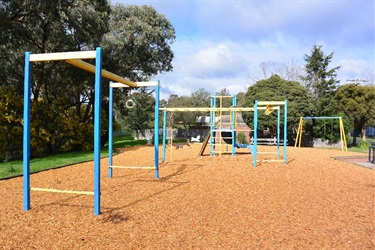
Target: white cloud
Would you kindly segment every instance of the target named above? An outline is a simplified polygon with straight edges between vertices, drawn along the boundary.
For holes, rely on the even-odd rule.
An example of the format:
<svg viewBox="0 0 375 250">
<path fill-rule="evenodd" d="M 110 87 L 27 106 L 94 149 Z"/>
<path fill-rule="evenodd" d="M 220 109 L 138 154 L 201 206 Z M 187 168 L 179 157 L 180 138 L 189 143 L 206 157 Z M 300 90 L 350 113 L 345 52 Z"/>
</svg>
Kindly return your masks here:
<svg viewBox="0 0 375 250">
<path fill-rule="evenodd" d="M 227 0 L 205 1 L 194 0 L 190 1 L 155 1 L 126 1 L 126 3 L 148 4 L 153 6 L 170 20 L 175 27 L 177 36 L 176 42 L 172 46 L 175 56 L 173 63 L 174 71 L 157 77 L 161 80 L 162 88 L 162 97 L 166 98 L 169 94 L 188 95 L 200 88 L 204 88 L 212 93 L 226 87 L 233 94 L 244 91 L 244 87 L 263 77 L 259 65 L 263 62 L 271 62 L 277 64 L 281 64 L 292 60 L 299 64 L 304 64 L 304 55 L 310 53 L 314 44 L 323 45 L 323 50 L 326 55 L 335 52 L 330 67 L 343 66 L 338 72 L 338 79 L 345 83 L 346 79 L 360 78 L 364 71 L 374 68 L 374 0 L 324 0 L 302 1 L 293 0 L 267 1 L 231 1 Z"/>
<path fill-rule="evenodd" d="M 214 77 L 231 78 L 235 77 L 239 74 L 246 69 L 246 65 L 243 64 L 243 60 L 240 55 L 236 55 L 226 44 L 218 44 L 216 46 L 199 50 L 198 52 L 188 58 L 186 62 L 186 69 L 193 77 L 197 77 L 205 79 Z"/>
<path fill-rule="evenodd" d="M 367 61 L 360 59 L 343 59 L 345 60 L 341 60 L 338 62 L 341 67 L 340 70 L 340 77 L 343 83 L 350 79 L 361 79 L 366 77 L 364 74 L 368 68 L 369 65 Z"/>
</svg>

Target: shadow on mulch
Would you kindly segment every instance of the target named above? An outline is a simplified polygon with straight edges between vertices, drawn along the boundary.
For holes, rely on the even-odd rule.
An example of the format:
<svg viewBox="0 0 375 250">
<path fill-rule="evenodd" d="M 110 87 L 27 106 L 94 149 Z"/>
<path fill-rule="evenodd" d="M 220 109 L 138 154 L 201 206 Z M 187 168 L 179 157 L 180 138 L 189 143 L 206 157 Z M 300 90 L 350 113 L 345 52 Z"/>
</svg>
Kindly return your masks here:
<svg viewBox="0 0 375 250">
<path fill-rule="evenodd" d="M 352 163 L 359 166 L 371 169 L 375 169 L 375 164 L 372 163 L 368 161 L 368 156 L 366 155 L 362 156 L 342 156 L 332 157 L 336 160 L 338 160 L 346 162 Z"/>
</svg>

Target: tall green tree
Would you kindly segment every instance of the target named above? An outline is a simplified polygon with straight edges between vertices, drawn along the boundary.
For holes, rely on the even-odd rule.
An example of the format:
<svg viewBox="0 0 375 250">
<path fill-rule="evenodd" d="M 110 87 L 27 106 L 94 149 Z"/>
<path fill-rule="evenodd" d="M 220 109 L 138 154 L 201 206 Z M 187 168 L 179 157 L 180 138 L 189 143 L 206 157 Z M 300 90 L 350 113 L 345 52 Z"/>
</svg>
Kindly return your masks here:
<svg viewBox="0 0 375 250">
<path fill-rule="evenodd" d="M 366 128 L 371 125 L 375 125 L 375 87 L 369 86 L 362 86 L 355 84 L 347 84 L 338 88 L 334 98 L 336 106 L 337 111 L 342 111 L 348 116 L 352 123 L 354 128 L 354 133 L 355 135 L 359 133 L 361 134 L 361 139 L 366 141 Z M 353 145 L 356 145 L 356 138 L 354 135 L 353 141 Z"/>
<path fill-rule="evenodd" d="M 57 0 L 52 2 L 39 0 L 5 0 L 0 2 L 0 61 L 2 65 L 0 86 L 6 91 L 12 87 L 17 97 L 22 99 L 23 91 L 23 76 L 24 54 L 26 50 L 35 53 L 41 53 L 67 51 L 91 50 L 100 45 L 104 51 L 104 68 L 130 79 L 134 81 L 147 80 L 158 73 L 172 70 L 171 62 L 173 57 L 170 45 L 174 38 L 174 29 L 168 20 L 150 7 L 122 6 L 115 7 L 111 16 L 109 1 L 97 0 Z M 39 149 L 43 148 L 45 153 L 58 152 L 59 150 L 86 149 L 88 140 L 92 146 L 91 136 L 82 136 L 83 141 L 74 136 L 91 134 L 94 99 L 93 78 L 92 74 L 73 67 L 62 62 L 53 62 L 49 63 L 33 63 L 32 93 L 33 97 L 32 104 L 33 137 L 46 147 L 32 146 Z M 108 90 L 108 82 L 103 81 L 103 96 L 102 107 L 105 112 L 109 109 L 105 96 Z M 127 91 L 117 91 L 117 101 L 127 95 Z M 65 128 L 72 128 L 77 133 L 68 133 Z M 44 138 L 43 142 L 37 138 Z"/>
<path fill-rule="evenodd" d="M 215 96 L 217 96 L 216 101 L 216 107 L 231 107 L 233 103 L 232 100 L 234 99 L 230 98 L 233 96 L 230 93 L 229 89 L 225 88 L 221 89 L 215 93 Z M 220 97 L 221 95 L 221 99 Z"/>
<path fill-rule="evenodd" d="M 310 115 L 315 112 L 315 108 L 312 101 L 311 101 L 305 88 L 297 82 L 284 80 L 277 75 L 274 75 L 267 79 L 258 81 L 257 83 L 249 87 L 246 93 L 246 99 L 245 106 L 250 107 L 254 106 L 254 100 L 267 101 L 279 101 L 288 100 L 288 123 L 289 133 L 291 132 L 295 135 L 298 126 L 299 120 L 301 116 Z M 269 115 L 265 115 L 262 111 L 258 113 L 259 130 L 266 130 L 268 127 L 273 135 L 275 133 L 277 126 L 277 116 L 276 111 Z M 244 112 L 243 116 L 244 120 L 249 127 L 253 127 L 253 112 Z M 283 115 L 283 110 L 280 114 Z"/>
<path fill-rule="evenodd" d="M 339 82 L 336 78 L 337 76 L 337 72 L 340 68 L 340 66 L 334 67 L 330 69 L 329 68 L 331 62 L 333 57 L 333 52 L 326 56 L 322 49 L 322 45 L 314 45 L 311 51 L 311 54 L 304 57 L 306 63 L 305 66 L 306 76 L 301 77 L 305 81 L 307 90 L 310 95 L 314 100 L 316 104 L 317 110 L 317 115 L 328 115 L 332 112 L 330 99 L 331 100 Z"/>
<path fill-rule="evenodd" d="M 141 88 L 137 90 L 139 91 L 132 94 L 127 101 L 129 105 L 126 105 L 127 112 L 126 121 L 127 119 L 127 124 L 131 129 L 135 130 L 139 130 L 143 131 L 145 129 L 149 129 L 153 128 L 152 123 L 154 119 L 154 115 L 155 99 L 152 94 L 155 90 L 148 90 L 145 88 Z M 129 101 L 133 103 L 134 104 L 129 104 Z"/>
<path fill-rule="evenodd" d="M 204 88 L 200 88 L 200 89 L 194 92 L 189 96 L 183 96 L 171 95 L 167 103 L 167 107 L 209 107 L 210 101 L 210 96 L 211 98 L 210 92 L 206 91 Z M 169 112 L 167 117 L 168 121 L 168 126 L 172 127 L 181 126 L 187 129 L 192 125 L 196 125 L 196 118 L 200 116 L 204 116 L 208 115 L 208 112 Z"/>
<path fill-rule="evenodd" d="M 70 1 L 58 0 L 53 2 L 37 0 L 24 1 L 18 0 L 6 0 L 1 2 L 0 9 L 0 62 L 3 66 L 0 76 L 3 80 L 0 84 L 4 89 L 13 88 L 17 96 L 21 99 L 23 92 L 23 76 L 24 54 L 26 50 L 34 53 L 42 53 L 93 49 L 100 44 L 101 38 L 108 30 L 109 5 L 107 1 L 96 0 L 92 1 L 84 0 L 76 0 Z M 35 141 L 43 141 L 45 153 L 57 152 L 65 146 L 63 142 L 70 143 L 72 140 L 66 131 L 57 130 L 58 125 L 67 124 L 73 121 L 88 125 L 92 120 L 93 90 L 91 73 L 83 72 L 61 62 L 46 63 L 33 63 L 33 76 L 31 89 L 32 93 L 32 111 L 33 131 L 31 139 Z M 34 143 L 32 152 L 40 151 L 42 147 Z M 85 134 L 85 130 L 91 126 L 79 126 L 81 134 Z"/>
<path fill-rule="evenodd" d="M 238 92 L 236 96 L 237 96 L 237 107 L 244 107 L 246 101 L 245 96 L 247 95 L 243 92 Z"/>
<path fill-rule="evenodd" d="M 161 73 L 173 70 L 172 62 L 174 55 L 171 46 L 175 39 L 175 32 L 174 28 L 168 19 L 163 15 L 159 13 L 151 6 L 142 6 L 117 4 L 111 7 L 111 13 L 109 21 L 109 32 L 104 35 L 102 43 L 104 60 L 103 64 L 105 68 L 132 81 L 148 81 L 151 77 Z M 116 113 L 119 122 L 123 116 L 129 121 L 134 113 L 141 115 L 135 118 L 136 122 L 127 122 L 121 126 L 129 126 L 134 129 L 141 130 L 149 128 L 149 118 L 154 116 L 152 109 L 145 109 L 137 110 L 142 105 L 138 105 L 130 112 L 124 106 L 124 101 L 129 98 L 128 87 L 122 89 L 118 89 L 114 92 Z M 140 97 L 148 99 L 143 94 L 142 89 L 137 92 L 141 93 Z M 107 95 L 107 87 L 102 95 Z M 102 105 L 106 106 L 105 100 Z M 148 113 L 139 113 L 140 111 Z M 146 106 L 149 104 L 147 100 Z M 131 116 L 127 117 L 128 113 Z"/>
<path fill-rule="evenodd" d="M 170 47 L 175 39 L 175 31 L 171 23 L 164 15 L 160 14 L 151 6 L 141 6 L 116 4 L 111 9 L 111 13 L 109 23 L 109 32 L 103 37 L 104 66 L 111 71 L 124 76 L 133 81 L 144 81 L 157 74 L 163 72 L 167 72 L 173 70 L 172 62 L 174 55 Z"/>
<path fill-rule="evenodd" d="M 23 102 L 20 102 L 15 93 L 12 89 L 8 89 L 8 91 L 3 91 L 3 87 L 0 87 L 0 147 L 0 161 L 5 160 L 10 160 L 13 158 L 21 155 L 22 147 L 22 106 Z"/>
</svg>

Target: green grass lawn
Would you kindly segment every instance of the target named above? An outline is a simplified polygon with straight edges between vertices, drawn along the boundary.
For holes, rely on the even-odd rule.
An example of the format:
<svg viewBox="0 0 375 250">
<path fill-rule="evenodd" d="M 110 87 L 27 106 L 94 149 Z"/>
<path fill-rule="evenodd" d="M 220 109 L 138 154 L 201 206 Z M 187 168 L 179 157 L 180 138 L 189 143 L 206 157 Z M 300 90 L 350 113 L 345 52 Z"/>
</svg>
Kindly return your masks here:
<svg viewBox="0 0 375 250">
<path fill-rule="evenodd" d="M 92 161 L 94 157 L 93 151 L 82 151 L 80 152 L 76 152 L 62 153 L 58 154 L 30 160 L 30 173 L 38 172 L 43 170 L 61 167 L 87 161 Z M 15 176 L 19 176 L 23 174 L 23 161 L 10 161 L 12 162 L 0 163 L 0 179 L 8 178 Z M 132 136 L 120 136 L 120 137 L 114 137 L 113 148 L 120 148 L 132 146 L 142 145 L 146 145 L 146 140 L 134 140 Z M 108 157 L 108 145 L 106 144 L 101 151 L 101 157 Z"/>
</svg>

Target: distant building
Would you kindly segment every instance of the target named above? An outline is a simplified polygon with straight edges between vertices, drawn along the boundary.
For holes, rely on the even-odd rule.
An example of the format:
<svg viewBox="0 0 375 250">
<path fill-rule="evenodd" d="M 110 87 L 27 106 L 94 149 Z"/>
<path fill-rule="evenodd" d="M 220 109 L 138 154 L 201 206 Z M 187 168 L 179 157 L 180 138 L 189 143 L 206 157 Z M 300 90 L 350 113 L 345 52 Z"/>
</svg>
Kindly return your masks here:
<svg viewBox="0 0 375 250">
<path fill-rule="evenodd" d="M 250 142 L 251 135 L 250 128 L 244 121 L 241 114 L 237 114 L 236 129 L 237 133 L 244 133 L 245 137 L 248 142 Z M 192 126 L 190 126 L 190 129 L 202 129 L 204 128 L 208 130 L 210 125 L 210 116 L 200 116 L 196 118 L 196 125 Z M 229 128 L 233 124 L 230 120 L 230 115 L 222 115 L 221 117 L 222 119 L 221 124 L 223 129 L 225 128 Z M 216 122 L 219 122 L 220 117 L 216 117 Z"/>
</svg>

